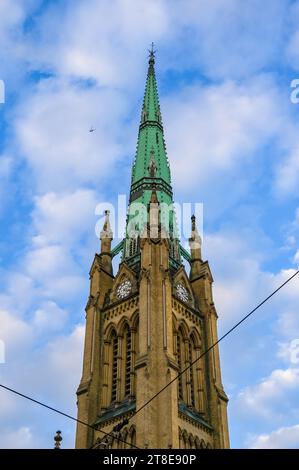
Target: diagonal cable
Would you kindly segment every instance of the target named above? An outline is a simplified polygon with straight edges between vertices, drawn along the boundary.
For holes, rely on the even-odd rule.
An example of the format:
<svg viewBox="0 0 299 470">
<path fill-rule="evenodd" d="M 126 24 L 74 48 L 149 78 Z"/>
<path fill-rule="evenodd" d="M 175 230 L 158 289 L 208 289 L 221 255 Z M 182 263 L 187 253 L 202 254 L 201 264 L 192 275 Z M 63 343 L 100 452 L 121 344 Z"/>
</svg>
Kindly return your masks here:
<svg viewBox="0 0 299 470">
<path fill-rule="evenodd" d="M 173 379 L 150 399 L 145 403 L 137 410 L 134 413 L 128 420 L 132 418 L 143 409 L 150 403 L 181 376 L 189 369 L 199 360 L 230 334 L 237 328 L 255 312 L 279 291 L 294 278 L 299 274 L 299 269 L 261 302 L 238 322 L 207 349 L 195 360 L 188 366 L 184 369 Z M 20 392 L 4 385 L 0 383 L 0 387 L 32 402 L 81 424 L 90 428 L 98 431 L 107 436 L 114 437 L 111 433 L 107 433 L 87 423 L 46 404 Z M 134 448 L 138 449 L 140 448 L 133 444 L 129 443 L 118 438 L 118 440 L 127 444 Z"/>
<path fill-rule="evenodd" d="M 15 390 L 0 383 L 0 387 L 15 394 L 32 402 L 52 411 L 57 413 L 74 421 L 78 423 L 100 432 L 106 435 L 107 436 L 114 437 L 111 433 L 107 433 L 103 431 L 96 428 L 96 427 L 89 424 L 72 416 L 57 409 L 48 405 L 29 396 Z M 127 444 L 131 446 L 132 447 L 139 449 L 140 448 L 119 438 L 117 438 L 118 440 Z"/>
<path fill-rule="evenodd" d="M 138 409 L 137 409 L 129 419 L 132 419 L 138 413 L 143 409 L 172 384 L 177 380 L 189 369 L 198 361 L 210 351 L 237 328 L 255 312 L 271 298 L 296 276 L 298 275 L 299 271 L 298 270 L 275 290 L 269 295 L 253 309 L 223 335 L 197 358 L 184 369 L 166 385 Z"/>
</svg>

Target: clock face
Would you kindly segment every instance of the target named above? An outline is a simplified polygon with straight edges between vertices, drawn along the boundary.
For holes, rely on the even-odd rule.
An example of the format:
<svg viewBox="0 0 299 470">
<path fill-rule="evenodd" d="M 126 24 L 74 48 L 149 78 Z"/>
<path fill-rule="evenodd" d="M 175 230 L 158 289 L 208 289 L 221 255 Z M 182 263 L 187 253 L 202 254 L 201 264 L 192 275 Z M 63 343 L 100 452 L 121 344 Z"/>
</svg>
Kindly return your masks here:
<svg viewBox="0 0 299 470">
<path fill-rule="evenodd" d="M 120 284 L 117 289 L 117 297 L 120 299 L 122 299 L 126 297 L 130 294 L 132 287 L 132 286 L 131 282 L 127 279 Z"/>
<path fill-rule="evenodd" d="M 177 296 L 181 299 L 179 300 L 185 301 L 183 302 L 188 302 L 189 298 L 189 295 L 187 289 L 180 283 L 178 283 L 176 287 Z"/>
</svg>

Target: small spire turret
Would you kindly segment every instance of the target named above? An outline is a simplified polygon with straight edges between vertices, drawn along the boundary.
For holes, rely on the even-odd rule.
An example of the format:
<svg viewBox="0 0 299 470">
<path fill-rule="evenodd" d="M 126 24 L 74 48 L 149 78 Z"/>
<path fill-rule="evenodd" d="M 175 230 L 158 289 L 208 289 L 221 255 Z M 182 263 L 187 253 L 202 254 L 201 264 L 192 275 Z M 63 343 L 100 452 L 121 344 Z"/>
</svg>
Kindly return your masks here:
<svg viewBox="0 0 299 470">
<path fill-rule="evenodd" d="M 110 216 L 110 211 L 106 209 L 105 214 L 105 219 L 104 223 L 103 228 L 100 234 L 101 246 L 101 252 L 102 262 L 103 266 L 108 273 L 112 274 L 112 262 L 111 249 L 111 245 L 113 238 L 113 234 L 110 223 L 109 214 Z"/>
<path fill-rule="evenodd" d="M 157 188 L 153 187 L 151 195 L 150 202 L 148 206 L 149 218 L 149 230 L 150 238 L 158 238 L 159 234 L 160 224 L 160 206 L 157 195 L 156 189 Z"/>
<path fill-rule="evenodd" d="M 191 258 L 194 260 L 201 260 L 201 253 L 202 241 L 197 228 L 195 215 L 192 215 L 191 220 L 191 235 L 189 239 L 189 243 L 191 254 Z"/>
<path fill-rule="evenodd" d="M 113 240 L 113 233 L 111 229 L 110 220 L 109 215 L 110 217 L 110 212 L 109 210 L 105 210 L 105 219 L 103 227 L 103 229 L 100 234 L 100 239 L 102 240 L 106 238 Z"/>
</svg>

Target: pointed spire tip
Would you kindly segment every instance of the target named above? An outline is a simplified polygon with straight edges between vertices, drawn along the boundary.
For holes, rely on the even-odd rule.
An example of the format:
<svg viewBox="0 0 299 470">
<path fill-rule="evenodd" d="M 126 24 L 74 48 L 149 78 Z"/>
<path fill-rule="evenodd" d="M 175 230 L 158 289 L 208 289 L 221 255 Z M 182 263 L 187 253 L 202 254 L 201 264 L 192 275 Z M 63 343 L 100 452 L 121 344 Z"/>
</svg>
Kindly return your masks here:
<svg viewBox="0 0 299 470">
<path fill-rule="evenodd" d="M 151 49 L 148 50 L 149 54 L 149 63 L 150 65 L 154 65 L 155 61 L 155 53 L 158 51 L 154 49 L 154 44 L 152 41 L 151 45 Z"/>
<path fill-rule="evenodd" d="M 191 216 L 192 228 L 192 230 L 193 232 L 196 228 L 196 218 L 194 214 Z"/>
</svg>

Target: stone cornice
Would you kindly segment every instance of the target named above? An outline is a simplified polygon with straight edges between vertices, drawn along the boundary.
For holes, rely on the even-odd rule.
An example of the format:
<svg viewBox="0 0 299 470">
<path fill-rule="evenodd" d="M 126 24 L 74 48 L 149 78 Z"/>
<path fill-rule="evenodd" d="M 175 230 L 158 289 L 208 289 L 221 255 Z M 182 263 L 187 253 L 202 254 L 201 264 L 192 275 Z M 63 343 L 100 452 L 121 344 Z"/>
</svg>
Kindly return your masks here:
<svg viewBox="0 0 299 470">
<path fill-rule="evenodd" d="M 138 308 L 139 294 L 140 293 L 135 293 L 128 297 L 124 300 L 120 300 L 109 305 L 101 310 L 104 316 L 104 319 L 112 318 L 120 314 L 127 312 L 131 309 L 134 308 Z"/>
<path fill-rule="evenodd" d="M 196 427 L 201 429 L 203 430 L 208 434 L 212 436 L 214 432 L 213 428 L 206 424 L 202 421 L 197 420 L 197 419 L 185 414 L 183 411 L 179 410 L 178 412 L 179 418 L 180 418 L 184 421 L 188 422 Z"/>
<path fill-rule="evenodd" d="M 204 320 L 204 316 L 202 315 L 200 311 L 186 304 L 179 299 L 175 296 L 173 294 L 172 303 L 173 311 L 181 314 L 185 317 L 190 319 L 195 323 L 199 325 Z"/>
</svg>

